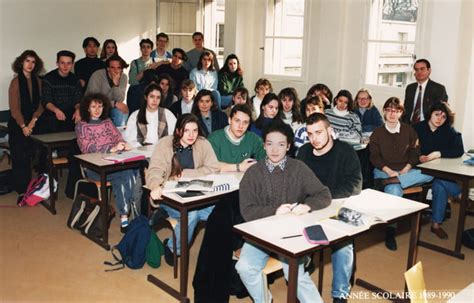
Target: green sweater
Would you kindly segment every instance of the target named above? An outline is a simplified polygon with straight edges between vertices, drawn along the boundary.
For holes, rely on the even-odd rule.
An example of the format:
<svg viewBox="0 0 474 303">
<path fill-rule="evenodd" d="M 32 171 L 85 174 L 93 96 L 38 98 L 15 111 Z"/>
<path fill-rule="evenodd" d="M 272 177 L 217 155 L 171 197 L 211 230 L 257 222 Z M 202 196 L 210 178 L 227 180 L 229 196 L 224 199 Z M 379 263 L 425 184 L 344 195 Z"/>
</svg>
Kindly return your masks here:
<svg viewBox="0 0 474 303">
<path fill-rule="evenodd" d="M 238 72 L 232 73 L 225 72 L 221 70 L 221 71 L 218 72 L 218 89 L 221 94 L 221 95 L 225 96 L 232 95 L 236 88 L 244 87 L 243 79 L 244 78 L 236 73 Z"/>
<path fill-rule="evenodd" d="M 263 143 L 260 137 L 251 132 L 247 132 L 242 140 L 239 144 L 234 144 L 228 137 L 226 133 L 227 126 L 226 128 L 212 132 L 207 139 L 211 144 L 216 154 L 219 161 L 222 162 L 233 164 L 241 163 L 244 159 L 252 158 L 258 160 L 265 158 L 266 154 L 263 148 Z"/>
</svg>

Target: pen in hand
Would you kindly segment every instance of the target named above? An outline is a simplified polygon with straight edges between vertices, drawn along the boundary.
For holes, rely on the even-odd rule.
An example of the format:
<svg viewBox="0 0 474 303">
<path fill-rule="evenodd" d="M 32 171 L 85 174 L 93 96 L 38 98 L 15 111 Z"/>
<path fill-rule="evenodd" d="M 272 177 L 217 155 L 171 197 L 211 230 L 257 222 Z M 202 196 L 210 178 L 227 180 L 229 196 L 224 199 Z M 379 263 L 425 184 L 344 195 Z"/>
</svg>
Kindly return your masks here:
<svg viewBox="0 0 474 303">
<path fill-rule="evenodd" d="M 292 211 L 301 203 L 299 202 L 295 202 L 297 203 L 293 203 L 290 209 L 290 211 Z"/>
</svg>

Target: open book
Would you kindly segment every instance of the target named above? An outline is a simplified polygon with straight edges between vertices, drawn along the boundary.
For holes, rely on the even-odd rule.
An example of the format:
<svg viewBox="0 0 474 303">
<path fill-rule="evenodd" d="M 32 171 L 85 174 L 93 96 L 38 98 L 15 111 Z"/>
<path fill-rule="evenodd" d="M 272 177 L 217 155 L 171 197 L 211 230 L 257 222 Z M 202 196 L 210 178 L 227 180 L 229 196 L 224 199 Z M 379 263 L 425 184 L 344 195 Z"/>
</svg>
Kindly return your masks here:
<svg viewBox="0 0 474 303">
<path fill-rule="evenodd" d="M 190 179 L 192 180 L 173 182 L 167 182 L 163 190 L 164 193 L 169 192 L 176 192 L 197 191 L 213 191 L 213 183 L 215 183 L 211 180 L 195 179 Z"/>
<path fill-rule="evenodd" d="M 329 219 L 340 221 L 349 224 L 353 226 L 363 226 L 365 225 L 370 226 L 379 223 L 384 223 L 384 220 L 377 217 L 373 216 L 351 209 L 345 207 L 341 207 L 336 215 Z"/>
<path fill-rule="evenodd" d="M 325 220 L 321 221 L 321 225 L 328 234 L 332 234 L 333 231 L 336 234 L 341 234 L 349 236 L 358 233 L 362 231 L 367 230 L 373 225 L 381 223 L 385 223 L 386 221 L 376 216 L 366 213 L 364 213 L 344 206 L 338 209 L 336 214 L 332 216 Z"/>
</svg>

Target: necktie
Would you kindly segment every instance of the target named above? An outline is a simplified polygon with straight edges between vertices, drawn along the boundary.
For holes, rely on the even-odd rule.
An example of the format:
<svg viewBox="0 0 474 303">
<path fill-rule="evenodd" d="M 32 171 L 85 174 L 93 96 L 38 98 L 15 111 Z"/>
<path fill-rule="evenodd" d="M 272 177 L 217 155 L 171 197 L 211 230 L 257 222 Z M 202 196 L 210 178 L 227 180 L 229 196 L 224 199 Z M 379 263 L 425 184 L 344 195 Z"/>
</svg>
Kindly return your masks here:
<svg viewBox="0 0 474 303">
<path fill-rule="evenodd" d="M 412 124 L 416 124 L 416 123 L 420 122 L 421 114 L 420 116 L 421 111 L 421 107 L 422 97 L 421 99 L 422 93 L 422 87 L 423 86 L 419 85 L 419 90 L 416 102 L 413 113 L 411 121 Z"/>
</svg>

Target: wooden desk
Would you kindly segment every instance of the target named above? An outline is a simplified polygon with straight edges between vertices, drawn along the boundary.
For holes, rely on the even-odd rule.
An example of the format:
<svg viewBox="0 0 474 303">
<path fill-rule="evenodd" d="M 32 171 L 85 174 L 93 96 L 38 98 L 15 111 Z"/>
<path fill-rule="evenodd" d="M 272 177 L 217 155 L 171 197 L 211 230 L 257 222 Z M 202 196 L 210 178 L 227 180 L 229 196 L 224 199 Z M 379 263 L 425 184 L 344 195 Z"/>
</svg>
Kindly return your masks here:
<svg viewBox="0 0 474 303">
<path fill-rule="evenodd" d="M 72 140 L 76 138 L 75 132 L 62 132 L 58 133 L 52 133 L 37 135 L 31 135 L 32 140 L 36 141 L 38 143 L 47 150 L 47 154 L 49 183 L 50 193 L 49 204 L 45 201 L 41 204 L 46 207 L 52 214 L 56 214 L 55 203 L 57 199 L 57 192 L 54 192 L 54 170 L 53 159 L 52 154 L 54 149 L 68 147 L 70 146 Z"/>
<path fill-rule="evenodd" d="M 164 282 L 153 275 L 149 274 L 147 280 L 165 291 L 169 294 L 177 299 L 181 302 L 189 302 L 189 298 L 187 296 L 188 276 L 189 258 L 189 249 L 187 241 L 188 235 L 188 212 L 193 209 L 203 207 L 211 204 L 215 204 L 220 198 L 229 193 L 238 190 L 238 187 L 234 186 L 229 190 L 217 192 L 206 192 L 205 195 L 191 198 L 184 199 L 174 193 L 163 193 L 163 201 L 159 201 L 160 204 L 165 204 L 180 211 L 180 237 L 181 253 L 179 269 L 180 269 L 180 287 L 179 292 Z M 239 181 L 242 177 L 244 173 L 221 174 L 235 176 Z M 194 178 L 192 179 L 205 179 L 206 177 Z"/>
<path fill-rule="evenodd" d="M 424 241 L 419 241 L 417 245 L 464 260 L 465 255 L 461 253 L 462 239 L 462 233 L 464 230 L 465 223 L 466 209 L 468 202 L 469 184 L 474 178 L 474 166 L 463 164 L 463 160 L 467 159 L 467 157 L 461 157 L 452 159 L 445 158 L 441 158 L 421 164 L 417 166 L 423 173 L 434 177 L 456 181 L 460 182 L 462 185 L 462 193 L 460 205 L 460 210 L 458 218 L 458 223 L 454 250 L 447 249 Z"/>
<path fill-rule="evenodd" d="M 103 239 L 98 239 L 88 235 L 86 235 L 87 237 L 109 251 L 110 247 L 108 241 L 108 230 L 107 225 L 109 210 L 109 204 L 107 192 L 107 180 L 106 178 L 107 174 L 117 171 L 129 169 L 143 168 L 144 164 L 142 160 L 120 163 L 116 163 L 102 159 L 108 154 L 104 153 L 90 153 L 88 154 L 75 155 L 75 156 L 83 167 L 87 168 L 94 171 L 99 174 L 100 178 L 101 187 L 100 189 L 102 198 L 100 202 L 102 211 L 101 211 L 104 234 Z M 142 154 L 147 158 L 149 158 L 154 148 L 154 145 L 149 145 L 133 150 L 134 153 Z"/>
<path fill-rule="evenodd" d="M 332 245 L 355 238 L 365 232 L 386 225 L 380 224 L 370 227 L 355 228 L 350 234 L 344 233 L 337 229 L 331 227 L 328 218 L 336 213 L 343 201 L 339 199 L 334 201 L 328 208 L 299 216 L 291 215 L 273 216 L 241 224 L 234 226 L 234 231 L 242 235 L 245 240 L 277 254 L 288 260 L 289 272 L 287 302 L 297 302 L 297 280 L 298 260 L 307 255 L 327 247 L 320 245 L 313 245 L 306 241 L 304 237 L 298 237 L 287 239 L 281 238 L 290 235 L 301 234 L 304 227 L 318 223 L 322 225 Z M 420 212 L 428 206 L 421 203 L 369 189 L 365 189 L 360 195 L 351 198 L 356 198 L 348 206 L 346 201 L 344 205 L 357 210 L 377 216 L 389 223 L 399 220 L 407 216 L 411 216 L 411 235 L 407 265 L 407 269 L 415 264 L 417 249 L 417 243 L 420 218 Z M 358 279 L 356 283 L 361 286 L 373 291 L 381 289 L 365 281 Z M 403 272 L 398 276 L 403 280 Z"/>
</svg>

